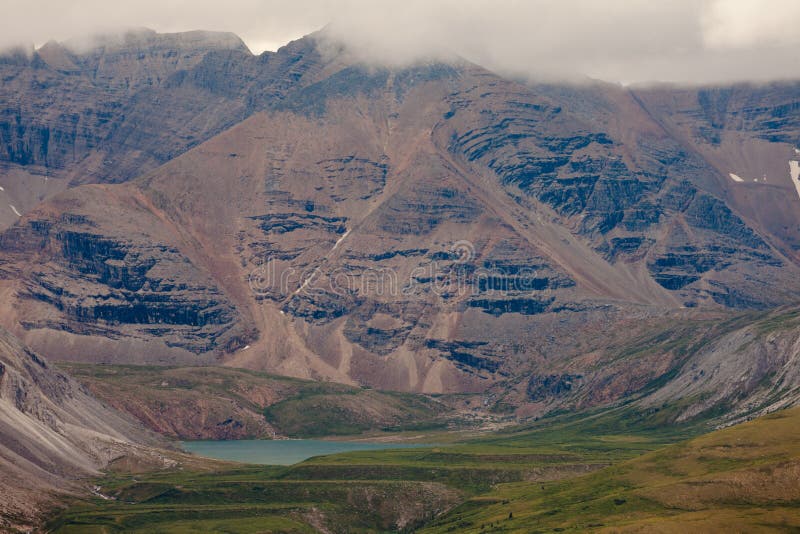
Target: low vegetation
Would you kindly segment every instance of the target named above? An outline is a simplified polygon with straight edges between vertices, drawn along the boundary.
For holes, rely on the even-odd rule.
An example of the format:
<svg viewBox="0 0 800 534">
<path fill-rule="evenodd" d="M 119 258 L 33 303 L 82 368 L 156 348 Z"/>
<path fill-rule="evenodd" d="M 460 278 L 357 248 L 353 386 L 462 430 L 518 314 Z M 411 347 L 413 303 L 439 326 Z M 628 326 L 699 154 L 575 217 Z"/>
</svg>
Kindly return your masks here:
<svg viewBox="0 0 800 534">
<path fill-rule="evenodd" d="M 471 499 L 427 527 L 426 532 L 552 532 L 596 530 L 677 532 L 706 531 L 798 531 L 800 523 L 800 409 L 791 409 L 657 450 L 584 477 L 540 484 L 514 483 L 500 485 L 490 492 Z"/>
<path fill-rule="evenodd" d="M 49 525 L 56 532 L 92 532 L 135 531 L 184 532 L 199 530 L 214 532 L 297 532 L 316 531 L 339 532 L 412 531 L 448 517 L 449 510 L 490 497 L 498 488 L 510 484 L 528 485 L 578 477 L 656 449 L 679 438 L 679 432 L 668 434 L 639 426 L 629 434 L 621 434 L 610 422 L 614 417 L 600 414 L 589 416 L 596 424 L 582 426 L 576 419 L 564 417 L 540 422 L 529 428 L 509 430 L 482 437 L 465 438 L 463 433 L 426 432 L 427 441 L 442 445 L 419 448 L 356 452 L 314 458 L 290 467 L 246 466 L 224 463 L 200 472 L 196 467 L 143 474 L 110 473 L 97 483 L 101 497 L 73 504 Z"/>
<path fill-rule="evenodd" d="M 87 387 L 95 396 L 118 409 L 131 414 L 153 430 L 178 439 L 231 439 L 287 437 L 312 437 L 357 434 L 370 431 L 443 428 L 455 419 L 455 414 L 443 403 L 429 396 L 378 391 L 328 382 L 309 381 L 245 370 L 220 367 L 178 367 L 99 365 L 62 363 L 62 367 Z"/>
<path fill-rule="evenodd" d="M 418 440 L 439 444 L 417 448 L 363 451 L 317 457 L 286 467 L 201 462 L 151 473 L 109 472 L 97 482 L 96 498 L 74 502 L 48 525 L 54 532 L 364 532 L 415 531 L 442 533 L 601 531 L 800 530 L 800 408 L 784 410 L 734 427 L 712 431 L 710 418 L 677 425 L 673 416 L 679 404 L 644 410 L 633 402 L 607 409 L 556 415 L 525 425 L 482 434 L 431 429 L 414 433 Z M 286 381 L 286 395 L 269 406 L 267 421 L 298 433 L 321 426 L 331 432 L 350 432 L 358 405 L 352 399 L 384 406 L 397 406 L 440 415 L 421 397 L 389 394 L 337 385 L 309 383 L 232 370 L 134 369 L 136 378 L 145 384 L 192 375 L 191 389 L 222 391 L 221 377 L 231 374 L 240 383 L 242 373 L 263 380 Z M 80 376 L 112 371 L 119 374 L 124 368 L 96 369 L 84 366 Z M 343 415 L 345 423 L 334 423 L 336 414 Z"/>
</svg>

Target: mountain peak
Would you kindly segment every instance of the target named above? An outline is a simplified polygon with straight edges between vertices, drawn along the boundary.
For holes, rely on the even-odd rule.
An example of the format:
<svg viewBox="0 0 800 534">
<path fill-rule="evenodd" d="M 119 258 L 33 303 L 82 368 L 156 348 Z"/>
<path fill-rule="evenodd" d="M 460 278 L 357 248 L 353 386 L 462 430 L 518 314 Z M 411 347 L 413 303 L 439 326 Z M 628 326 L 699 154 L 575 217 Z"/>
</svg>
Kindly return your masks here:
<svg viewBox="0 0 800 534">
<path fill-rule="evenodd" d="M 50 67 L 58 71 L 65 72 L 75 72 L 80 70 L 74 61 L 74 56 L 60 43 L 52 40 L 36 50 L 36 55 L 46 64 Z"/>
<path fill-rule="evenodd" d="M 116 33 L 100 34 L 77 40 L 70 40 L 63 44 L 63 48 L 75 57 L 75 62 L 85 74 L 103 86 L 130 91 L 140 88 L 160 85 L 176 72 L 194 67 L 210 53 L 225 52 L 238 53 L 248 57 L 253 56 L 239 36 L 228 32 L 194 31 L 175 33 L 158 33 L 145 27 Z"/>
<path fill-rule="evenodd" d="M 171 33 L 160 33 L 148 28 L 133 28 L 118 32 L 112 32 L 71 39 L 65 42 L 64 46 L 72 52 L 83 55 L 90 55 L 116 53 L 147 49 L 165 49 L 169 48 L 182 51 L 236 50 L 249 53 L 249 50 L 243 41 L 234 33 L 199 30 Z"/>
</svg>

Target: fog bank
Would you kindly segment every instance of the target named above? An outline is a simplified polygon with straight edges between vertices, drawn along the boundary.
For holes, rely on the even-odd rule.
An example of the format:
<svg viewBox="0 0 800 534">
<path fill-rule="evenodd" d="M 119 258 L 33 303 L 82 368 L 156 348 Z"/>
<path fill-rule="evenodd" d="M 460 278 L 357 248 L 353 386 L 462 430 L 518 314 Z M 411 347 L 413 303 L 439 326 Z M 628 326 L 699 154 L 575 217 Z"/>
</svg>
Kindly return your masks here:
<svg viewBox="0 0 800 534">
<path fill-rule="evenodd" d="M 800 35 L 796 28 L 800 15 L 800 2 L 793 0 L 672 0 L 658 3 L 651 0 L 382 0 L 292 0 L 230 0 L 224 3 L 205 0 L 72 1 L 40 0 L 5 0 L 0 25 L 0 46 L 32 42 L 39 46 L 52 38 L 57 40 L 141 25 L 164 33 L 199 29 L 231 31 L 239 35 L 255 53 L 273 49 L 327 25 L 327 34 L 346 43 L 349 50 L 369 62 L 400 64 L 455 54 L 503 73 L 546 80 L 588 77 L 622 83 L 660 81 L 699 83 L 800 78 L 800 62 L 797 57 Z"/>
</svg>

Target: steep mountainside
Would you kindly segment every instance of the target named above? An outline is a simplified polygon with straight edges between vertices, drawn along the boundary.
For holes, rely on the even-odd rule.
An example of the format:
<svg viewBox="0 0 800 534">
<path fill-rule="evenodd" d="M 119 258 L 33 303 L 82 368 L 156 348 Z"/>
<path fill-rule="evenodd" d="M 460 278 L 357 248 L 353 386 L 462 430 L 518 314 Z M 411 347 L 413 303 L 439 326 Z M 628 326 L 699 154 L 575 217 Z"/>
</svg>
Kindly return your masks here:
<svg viewBox="0 0 800 534">
<path fill-rule="evenodd" d="M 704 119 L 692 107 L 708 102 L 702 91 L 633 90 L 599 84 L 578 87 L 522 85 L 461 61 L 387 69 L 354 64 L 343 51 L 321 54 L 312 36 L 255 59 L 228 38 L 147 36 L 156 51 L 189 41 L 208 47 L 177 63 L 127 57 L 110 60 L 111 46 L 71 62 L 110 62 L 102 77 L 77 74 L 65 78 L 126 92 L 129 108 L 114 117 L 93 148 L 63 167 L 73 183 L 128 181 L 74 187 L 31 210 L 0 236 L 1 321 L 42 353 L 68 359 L 125 363 L 223 363 L 289 375 L 424 392 L 490 392 L 486 405 L 498 400 L 493 385 L 527 396 L 534 412 L 566 392 L 583 395 L 587 404 L 606 402 L 647 389 L 683 361 L 668 351 L 613 362 L 606 349 L 660 321 L 718 317 L 741 308 L 766 308 L 795 302 L 800 286 L 793 242 L 800 227 L 800 202 L 789 175 L 770 178 L 770 194 L 781 197 L 780 209 L 763 208 L 762 184 L 739 182 L 724 173 L 742 158 L 734 148 L 715 150 L 713 138 L 698 136 Z M 725 113 L 747 108 L 747 98 L 759 98 L 765 107 L 737 125 L 716 126 L 721 139 L 746 139 L 736 146 L 768 146 L 756 154 L 789 156 L 796 139 L 795 85 L 742 89 Z M 113 161 L 114 174 L 88 172 L 84 165 L 98 154 Z M 49 162 L 8 157 L 10 164 L 29 172 Z M 39 50 L 18 76 L 35 74 Z M 52 49 L 53 65 L 73 57 Z M 66 77 L 51 65 L 47 75 Z M 136 169 L 150 171 L 131 181 Z"/>
<path fill-rule="evenodd" d="M 163 163 L 239 121 L 293 89 L 299 89 L 324 68 L 324 61 L 308 43 L 289 44 L 280 55 L 269 53 L 253 56 L 239 38 L 232 34 L 199 31 L 176 34 L 158 34 L 150 30 L 136 30 L 120 36 L 99 37 L 64 43 L 50 42 L 37 50 L 17 49 L 0 53 L 0 227 L 7 227 L 39 201 L 73 184 L 125 181 Z"/>
<path fill-rule="evenodd" d="M 522 416 L 558 411 L 575 411 L 624 399 L 625 406 L 632 411 L 625 417 L 633 419 L 657 416 L 666 423 L 701 423 L 713 426 L 726 426 L 800 403 L 798 376 L 800 349 L 800 313 L 795 305 L 770 311 L 704 316 L 692 312 L 682 317 L 665 317 L 626 321 L 616 324 L 617 334 L 600 342 L 584 342 L 582 350 L 571 357 L 566 352 L 554 366 L 510 377 L 491 386 L 485 394 L 493 411 L 513 411 Z"/>
<path fill-rule="evenodd" d="M 773 236 L 774 242 L 790 257 L 796 259 L 800 245 L 797 220 L 797 201 L 800 194 L 800 82 L 784 82 L 765 85 L 740 85 L 694 89 L 658 88 L 634 90 L 635 97 L 679 143 L 694 150 L 724 178 L 716 184 L 715 193 L 765 232 Z"/>
<path fill-rule="evenodd" d="M 142 462 L 157 463 L 166 460 L 143 445 L 157 445 L 161 442 L 127 417 L 109 408 L 92 397 L 86 389 L 25 347 L 5 330 L 0 329 L 0 530 L 27 526 L 38 521 L 55 504 L 57 494 L 88 492 L 77 479 L 93 474 L 113 460 L 126 456 L 139 457 Z"/>
</svg>

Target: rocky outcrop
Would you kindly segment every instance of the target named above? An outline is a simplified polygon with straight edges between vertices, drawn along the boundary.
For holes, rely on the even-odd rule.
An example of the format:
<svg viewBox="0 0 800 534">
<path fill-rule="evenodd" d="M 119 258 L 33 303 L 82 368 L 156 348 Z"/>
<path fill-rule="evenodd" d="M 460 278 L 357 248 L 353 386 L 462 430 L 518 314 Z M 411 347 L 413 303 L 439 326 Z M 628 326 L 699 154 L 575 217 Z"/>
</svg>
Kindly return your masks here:
<svg viewBox="0 0 800 534">
<path fill-rule="evenodd" d="M 138 30 L 120 34 L 90 37 L 65 43 L 50 42 L 35 51 L 10 55 L 0 65 L 3 82 L 0 92 L 0 181 L 20 169 L 51 179 L 61 179 L 70 184 L 126 181 L 151 170 L 240 121 L 259 109 L 270 107 L 313 80 L 322 63 L 311 39 L 286 46 L 280 56 L 269 52 L 255 57 L 234 34 L 198 31 L 162 35 L 149 30 Z M 11 202 L 22 214 L 34 206 L 26 195 L 19 195 Z"/>
<path fill-rule="evenodd" d="M 113 232 L 98 232 L 104 225 L 102 217 L 93 219 L 80 213 L 80 208 L 73 205 L 74 212 L 63 213 L 56 217 L 33 217 L 24 225 L 16 226 L 2 238 L 2 245 L 12 258 L 37 256 L 37 261 L 20 271 L 10 267 L 2 275 L 7 281 L 19 283 L 17 294 L 21 300 L 30 302 L 31 313 L 20 317 L 20 324 L 27 330 L 51 329 L 83 336 L 111 338 L 130 337 L 145 340 L 159 340 L 163 345 L 207 357 L 242 347 L 253 337 L 252 328 L 244 325 L 245 321 L 230 300 L 207 273 L 197 267 L 167 238 L 119 227 Z M 141 221 L 153 220 L 151 212 L 137 210 L 129 215 Z M 114 215 L 118 219 L 126 209 L 121 207 Z"/>
<path fill-rule="evenodd" d="M 575 388 L 578 387 L 582 375 L 573 375 L 566 374 L 562 375 L 539 375 L 531 376 L 527 385 L 526 392 L 529 400 L 535 402 L 545 400 L 550 400 L 567 395 Z"/>
<path fill-rule="evenodd" d="M 426 347 L 440 351 L 445 358 L 452 361 L 459 367 L 467 372 L 473 373 L 483 370 L 493 373 L 499 369 L 501 362 L 484 354 L 482 350 L 489 342 L 449 341 L 430 339 L 426 341 Z"/>
<path fill-rule="evenodd" d="M 455 189 L 439 188 L 434 185 L 417 187 L 409 196 L 394 196 L 385 206 L 379 223 L 381 230 L 394 234 L 428 234 L 444 221 L 454 221 L 464 223 L 474 222 L 480 215 L 480 207 L 462 191 Z"/>
</svg>

